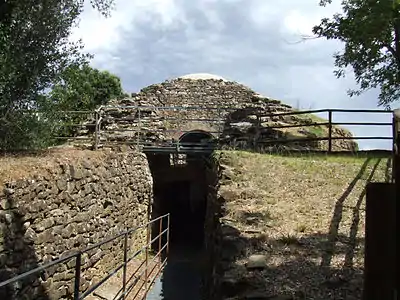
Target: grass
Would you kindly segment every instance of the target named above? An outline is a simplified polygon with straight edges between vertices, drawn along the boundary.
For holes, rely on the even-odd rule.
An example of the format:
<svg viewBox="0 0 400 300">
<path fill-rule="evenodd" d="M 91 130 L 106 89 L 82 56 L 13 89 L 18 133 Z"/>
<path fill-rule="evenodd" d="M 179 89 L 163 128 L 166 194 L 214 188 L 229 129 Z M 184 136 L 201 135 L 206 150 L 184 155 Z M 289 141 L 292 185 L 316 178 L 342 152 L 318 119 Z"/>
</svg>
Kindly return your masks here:
<svg viewBox="0 0 400 300">
<path fill-rule="evenodd" d="M 50 172 L 54 171 L 54 167 L 63 163 L 67 164 L 72 161 L 75 163 L 85 159 L 100 160 L 104 157 L 105 153 L 104 151 L 81 150 L 67 147 L 65 148 L 57 148 L 35 152 L 14 154 L 3 154 L 0 158 L 0 190 L 2 189 L 5 183 L 38 175 L 43 176 L 46 172 L 50 171 Z"/>
<path fill-rule="evenodd" d="M 220 193 L 224 198 L 229 224 L 241 232 L 241 238 L 248 242 L 247 249 L 242 257 L 232 263 L 239 265 L 245 260 L 245 256 L 263 249 L 274 249 L 266 251 L 270 259 L 268 272 L 252 280 L 260 280 L 259 284 L 280 293 L 293 295 L 299 292 L 307 294 L 307 299 L 355 299 L 359 296 L 362 285 L 364 226 L 365 208 L 365 188 L 367 183 L 376 181 L 383 182 L 388 181 L 391 170 L 390 158 L 384 155 L 372 156 L 367 154 L 356 156 L 331 156 L 324 154 L 318 155 L 286 156 L 274 154 L 263 154 L 235 151 L 220 152 L 221 162 L 229 176 L 221 182 Z M 333 293 L 324 283 L 332 281 L 335 274 L 347 274 L 344 284 Z M 258 246 L 254 246 L 254 240 L 258 240 Z"/>
<path fill-rule="evenodd" d="M 318 126 L 314 126 L 312 127 L 307 127 L 306 130 L 311 134 L 317 137 L 327 137 L 326 132 L 322 127 Z"/>
</svg>

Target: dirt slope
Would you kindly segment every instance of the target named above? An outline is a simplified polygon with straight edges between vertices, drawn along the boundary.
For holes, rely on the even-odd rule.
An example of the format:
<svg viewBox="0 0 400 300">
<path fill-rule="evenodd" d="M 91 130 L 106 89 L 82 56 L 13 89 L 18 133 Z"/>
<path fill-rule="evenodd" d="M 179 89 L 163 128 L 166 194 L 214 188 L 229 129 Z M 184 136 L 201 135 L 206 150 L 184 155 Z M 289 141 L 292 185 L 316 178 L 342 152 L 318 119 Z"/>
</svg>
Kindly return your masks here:
<svg viewBox="0 0 400 300">
<path fill-rule="evenodd" d="M 386 157 L 334 157 L 309 155 L 294 157 L 230 151 L 221 153 L 221 161 L 224 169 L 220 192 L 226 202 L 226 215 L 223 219 L 223 227 L 225 239 L 223 244 L 224 258 L 222 263 L 225 270 L 223 284 L 226 299 L 252 299 L 258 295 L 269 296 L 273 298 L 255 298 L 253 299 L 360 299 L 362 286 L 365 203 L 365 185 L 371 181 L 388 181 L 390 172 L 390 160 Z M 261 268 L 251 271 L 245 266 L 251 254 L 263 254 L 268 262 Z"/>
</svg>

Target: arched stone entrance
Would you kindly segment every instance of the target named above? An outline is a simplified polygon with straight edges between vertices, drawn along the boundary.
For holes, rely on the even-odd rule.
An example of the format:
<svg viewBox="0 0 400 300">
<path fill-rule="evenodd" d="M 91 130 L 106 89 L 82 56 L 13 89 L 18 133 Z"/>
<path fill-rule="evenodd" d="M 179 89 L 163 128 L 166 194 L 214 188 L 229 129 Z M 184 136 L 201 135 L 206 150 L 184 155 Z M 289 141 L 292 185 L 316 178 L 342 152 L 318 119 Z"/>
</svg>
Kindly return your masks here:
<svg viewBox="0 0 400 300">
<path fill-rule="evenodd" d="M 184 145 L 185 144 L 191 145 L 203 145 L 212 144 L 214 139 L 214 136 L 210 133 L 206 131 L 202 130 L 192 130 L 181 135 L 179 139 L 180 144 Z"/>
</svg>

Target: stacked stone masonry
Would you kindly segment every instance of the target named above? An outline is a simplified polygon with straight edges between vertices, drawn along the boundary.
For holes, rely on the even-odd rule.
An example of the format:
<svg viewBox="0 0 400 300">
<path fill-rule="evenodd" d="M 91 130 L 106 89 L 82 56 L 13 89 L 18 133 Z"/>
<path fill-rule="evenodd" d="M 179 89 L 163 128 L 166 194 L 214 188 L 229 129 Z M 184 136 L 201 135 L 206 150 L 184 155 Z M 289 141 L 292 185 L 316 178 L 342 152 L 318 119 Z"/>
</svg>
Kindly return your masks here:
<svg viewBox="0 0 400 300">
<path fill-rule="evenodd" d="M 328 122 L 309 115 L 270 116 L 274 114 L 293 112 L 294 108 L 279 101 L 262 96 L 241 84 L 220 79 L 200 79 L 196 80 L 178 78 L 143 88 L 139 93 L 133 94 L 128 98 L 120 100 L 111 101 L 108 106 L 100 109 L 101 119 L 100 144 L 110 144 L 124 142 L 135 144 L 148 145 L 164 144 L 176 140 L 185 132 L 193 130 L 203 130 L 211 133 L 220 140 L 223 144 L 246 148 L 256 145 L 274 146 L 271 140 L 282 139 L 328 137 L 328 129 L 326 125 L 288 129 L 269 128 L 275 126 L 284 126 L 298 124 L 307 125 Z M 328 145 L 327 141 L 302 142 L 286 144 L 295 149 L 326 150 Z M 332 150 L 357 150 L 357 144 L 350 140 L 332 140 Z M 343 128 L 333 126 L 332 137 L 352 137 L 351 133 Z M 139 111 L 134 106 L 147 106 Z M 87 128 L 94 128 L 91 122 Z M 216 108 L 210 111 L 210 107 Z M 194 107 L 203 109 L 193 109 Z"/>
<path fill-rule="evenodd" d="M 117 153 L 108 151 L 102 160 L 88 158 L 77 163 L 60 164 L 38 176 L 7 183 L 0 196 L 0 281 L 4 280 L 48 262 L 77 250 L 86 248 L 120 232 L 144 223 L 148 220 L 148 212 L 152 197 L 152 179 L 146 158 L 143 154 L 132 152 Z M 0 299 L 69 299 L 73 293 L 75 260 L 73 259 L 62 264 L 54 266 L 41 274 L 32 276 L 13 285 L 0 289 Z M 123 261 L 122 238 L 82 254 L 81 292 L 97 282 L 109 271 Z M 128 242 L 131 254 L 146 241 L 144 230 L 130 236 Z"/>
<path fill-rule="evenodd" d="M 218 197 L 219 181 L 221 175 L 221 171 L 218 157 L 215 155 L 207 161 L 206 175 L 208 187 L 207 204 L 206 215 L 204 227 L 205 239 L 204 238 L 205 244 L 204 246 L 207 258 L 206 265 L 206 270 L 203 277 L 202 288 L 202 299 L 215 300 L 220 299 L 220 278 L 222 273 L 220 261 L 222 252 L 221 245 L 222 236 L 221 235 L 221 224 L 220 219 L 222 215 L 223 204 L 220 197 Z"/>
</svg>

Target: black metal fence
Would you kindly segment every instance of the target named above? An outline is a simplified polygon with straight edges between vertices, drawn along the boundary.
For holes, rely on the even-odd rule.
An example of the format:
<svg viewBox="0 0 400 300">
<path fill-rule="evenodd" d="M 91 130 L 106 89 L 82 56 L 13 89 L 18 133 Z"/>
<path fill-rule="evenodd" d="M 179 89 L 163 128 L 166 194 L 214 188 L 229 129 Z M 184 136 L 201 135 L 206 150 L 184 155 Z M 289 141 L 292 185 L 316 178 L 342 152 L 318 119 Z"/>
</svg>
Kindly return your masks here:
<svg viewBox="0 0 400 300">
<path fill-rule="evenodd" d="M 383 136 L 339 136 L 334 134 L 334 127 L 339 126 L 361 126 L 369 128 L 387 128 L 392 134 L 394 124 L 392 120 L 385 122 L 371 122 L 367 121 L 355 122 L 334 122 L 336 114 L 345 113 L 351 118 L 364 113 L 384 115 L 392 115 L 393 111 L 383 110 L 325 109 L 302 111 L 293 111 L 281 113 L 266 113 L 263 109 L 251 107 L 160 107 L 138 106 L 116 106 L 114 107 L 104 107 L 98 111 L 97 123 L 94 144 L 95 150 L 102 144 L 116 144 L 120 143 L 131 144 L 146 148 L 157 148 L 169 150 L 177 149 L 183 151 L 187 148 L 193 148 L 209 150 L 229 146 L 233 148 L 239 148 L 241 143 L 227 137 L 227 126 L 244 121 L 246 117 L 235 119 L 235 115 L 241 114 L 253 117 L 251 128 L 254 136 L 260 136 L 262 132 L 284 131 L 290 129 L 311 129 L 315 128 L 324 129 L 316 134 L 310 134 L 299 137 L 293 136 L 278 137 L 274 136 L 254 140 L 252 144 L 255 148 L 271 145 L 279 145 L 301 143 L 306 144 L 312 142 L 326 142 L 326 152 L 334 151 L 333 142 L 339 140 L 393 140 L 393 135 Z M 214 137 L 206 144 L 196 142 L 182 142 L 179 137 L 196 129 L 200 129 L 204 127 L 211 128 L 205 131 Z M 121 124 L 120 128 L 110 128 L 102 125 L 108 122 L 106 113 L 106 109 L 126 111 L 132 110 L 132 114 L 113 119 L 114 124 Z M 273 120 L 285 118 L 289 119 L 294 117 L 300 117 L 296 124 L 278 124 L 281 122 L 265 122 L 265 120 Z M 106 139 L 113 133 L 133 133 L 131 137 L 123 141 L 116 139 Z M 148 137 L 157 134 L 170 137 L 166 139 L 152 140 Z M 134 127 L 124 126 L 130 121 L 135 123 Z M 164 122 L 162 126 L 150 126 L 160 121 Z M 156 116 L 147 114 L 150 111 L 159 112 Z M 326 114 L 324 118 L 315 116 L 322 113 Z M 135 115 L 135 121 L 130 117 Z"/>
<path fill-rule="evenodd" d="M 0 283 L 0 290 L 8 287 L 14 295 L 9 295 L 7 299 L 14 299 L 15 292 L 14 286 L 20 281 L 31 276 L 38 278 L 50 268 L 70 261 L 75 261 L 75 269 L 73 291 L 73 300 L 84 299 L 95 291 L 112 277 L 122 270 L 122 279 L 121 286 L 114 300 L 127 299 L 145 299 L 151 286 L 162 271 L 166 263 L 169 245 L 169 233 L 170 215 L 166 214 L 152 220 L 147 223 L 124 231 L 118 234 L 86 248 L 67 255 L 40 266 L 34 269 L 11 278 Z M 114 242 L 117 240 L 123 240 L 123 261 L 117 266 L 108 272 L 106 276 L 85 290 L 82 289 L 81 280 L 81 273 L 84 266 L 83 259 L 83 255 L 94 249 L 99 249 L 105 244 Z M 135 251 L 133 255 L 129 256 L 129 251 L 128 240 L 131 235 L 140 230 L 146 230 L 146 244 L 139 249 Z M 142 253 L 144 255 L 139 264 L 128 278 L 128 266 L 131 261 L 138 258 Z M 159 225 L 158 235 L 154 237 L 151 236 L 151 227 Z M 157 244 L 155 248 L 156 253 L 154 253 L 154 244 Z M 29 295 L 30 298 L 35 295 Z M 17 297 L 19 300 L 22 296 Z"/>
<path fill-rule="evenodd" d="M 352 109 L 324 109 L 301 111 L 292 111 L 277 113 L 266 113 L 265 109 L 256 107 L 207 107 L 183 106 L 179 107 L 155 106 L 104 106 L 94 111 L 79 111 L 57 112 L 52 113 L 48 120 L 52 127 L 53 137 L 56 144 L 66 142 L 83 143 L 90 146 L 95 150 L 103 146 L 118 145 L 124 144 L 136 146 L 141 149 L 154 149 L 182 152 L 196 150 L 210 151 L 215 149 L 252 147 L 254 149 L 284 145 L 310 145 L 310 143 L 324 143 L 323 150 L 329 153 L 335 151 L 335 141 L 393 141 L 394 123 L 391 117 L 393 111 L 386 110 Z M 337 126 L 345 128 L 359 126 L 373 130 L 380 128 L 391 132 L 387 136 L 379 135 L 371 136 L 349 135 L 339 135 L 334 133 Z M 348 119 L 360 118 L 363 114 L 388 115 L 388 121 L 382 122 L 371 122 L 367 120 L 356 122 L 335 122 L 336 117 L 343 113 L 348 115 Z M 185 134 L 199 129 L 210 134 L 212 138 L 205 142 L 185 142 L 180 139 Z M 242 136 L 235 136 L 228 131 L 240 123 L 250 123 L 247 132 L 242 132 Z M 305 131 L 305 134 L 295 135 L 287 134 L 289 130 Z M 243 136 L 248 133 L 252 137 L 247 142 L 247 146 L 243 146 Z M 293 118 L 298 119 L 290 123 Z"/>
</svg>

